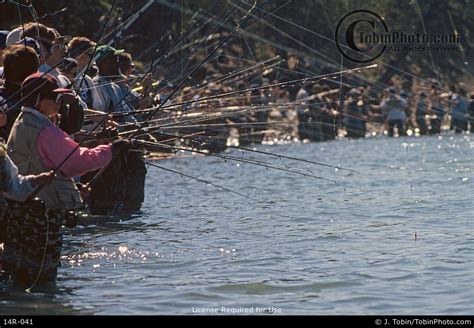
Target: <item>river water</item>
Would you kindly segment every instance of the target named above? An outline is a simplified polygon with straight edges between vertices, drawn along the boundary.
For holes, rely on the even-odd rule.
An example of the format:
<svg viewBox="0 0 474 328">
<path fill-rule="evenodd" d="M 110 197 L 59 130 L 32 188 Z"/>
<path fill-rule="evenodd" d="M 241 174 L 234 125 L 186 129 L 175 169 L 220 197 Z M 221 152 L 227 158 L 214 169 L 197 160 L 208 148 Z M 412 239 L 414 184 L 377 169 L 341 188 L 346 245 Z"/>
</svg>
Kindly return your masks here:
<svg viewBox="0 0 474 328">
<path fill-rule="evenodd" d="M 474 136 L 464 135 L 439 137 L 403 138 L 380 138 L 271 146 L 258 144 L 257 149 L 331 164 L 360 171 L 357 173 L 238 151 L 229 154 L 308 170 L 337 183 L 210 157 L 189 157 L 157 162 L 163 166 L 213 182 L 247 195 L 249 199 L 153 167 L 149 168 L 143 213 L 130 218 L 103 218 L 66 233 L 63 259 L 56 287 L 27 294 L 8 283 L 0 283 L 0 313 L 5 314 L 172 314 L 217 313 L 348 314 L 474 314 L 474 212 L 472 204 Z"/>
</svg>

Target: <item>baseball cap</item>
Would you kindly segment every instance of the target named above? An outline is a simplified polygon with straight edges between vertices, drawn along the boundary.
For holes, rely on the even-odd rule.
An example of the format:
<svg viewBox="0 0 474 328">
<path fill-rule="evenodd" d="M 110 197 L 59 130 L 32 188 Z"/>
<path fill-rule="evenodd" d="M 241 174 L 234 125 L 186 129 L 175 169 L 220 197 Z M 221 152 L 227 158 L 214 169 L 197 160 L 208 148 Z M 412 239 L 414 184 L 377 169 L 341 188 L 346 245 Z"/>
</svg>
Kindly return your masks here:
<svg viewBox="0 0 474 328">
<path fill-rule="evenodd" d="M 9 32 L 6 38 L 6 42 L 5 40 L 6 46 L 9 46 L 18 42 L 21 38 L 20 36 L 22 31 L 22 26 L 18 27 Z"/>
<path fill-rule="evenodd" d="M 62 88 L 61 89 L 59 81 L 57 78 L 50 74 L 46 74 L 39 72 L 37 72 L 32 74 L 25 79 L 22 84 L 21 90 L 21 94 L 24 103 L 26 103 L 31 106 L 36 103 L 41 99 L 45 98 L 53 100 L 56 100 L 59 94 L 67 93 L 71 94 L 74 92 L 70 89 Z"/>
<path fill-rule="evenodd" d="M 40 54 L 40 46 L 36 40 L 32 38 L 28 37 L 25 37 L 17 42 L 16 44 L 19 45 L 25 45 L 30 47 L 34 49 L 39 56 Z"/>
<path fill-rule="evenodd" d="M 96 61 L 99 61 L 109 56 L 114 55 L 112 56 L 117 56 L 124 52 L 126 50 L 122 49 L 118 50 L 108 45 L 102 45 L 97 48 L 95 53 L 96 59 Z"/>
</svg>

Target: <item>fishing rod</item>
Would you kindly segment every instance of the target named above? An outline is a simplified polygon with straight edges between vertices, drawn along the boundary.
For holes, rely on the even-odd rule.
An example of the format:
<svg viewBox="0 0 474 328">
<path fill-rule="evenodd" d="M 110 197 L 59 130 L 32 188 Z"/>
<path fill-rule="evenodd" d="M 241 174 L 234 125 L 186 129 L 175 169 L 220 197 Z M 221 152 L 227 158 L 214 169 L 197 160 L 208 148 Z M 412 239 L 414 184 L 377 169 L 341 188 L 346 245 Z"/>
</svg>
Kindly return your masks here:
<svg viewBox="0 0 474 328">
<path fill-rule="evenodd" d="M 194 73 L 194 69 L 195 67 L 204 65 L 207 61 L 213 60 L 212 56 L 209 56 L 204 60 L 193 68 L 187 69 L 188 64 L 193 60 L 191 55 L 186 56 L 184 62 L 183 59 L 184 56 L 180 55 L 180 60 L 173 65 L 167 69 L 167 77 L 175 75 L 176 71 L 179 69 L 182 75 L 175 79 L 176 81 L 181 80 L 179 81 L 184 82 L 184 76 L 186 76 L 186 79 L 190 77 L 190 75 L 186 73 L 182 73 L 186 68 L 188 73 L 190 71 Z M 224 18 L 219 21 L 219 25 L 212 27 L 205 37 L 200 40 L 194 42 L 194 46 L 189 49 L 189 53 L 192 54 L 197 48 L 202 46 L 203 43 L 208 41 L 222 25 L 224 23 L 237 11 L 232 9 L 231 11 L 227 12 Z M 182 52 L 183 47 L 178 48 L 176 46 L 169 50 L 169 57 L 173 54 L 178 51 Z"/>
<path fill-rule="evenodd" d="M 270 65 L 266 66 L 264 66 L 260 65 L 260 66 L 253 69 L 254 70 L 246 73 L 246 74 L 235 76 L 237 77 L 226 77 L 219 82 L 223 85 L 227 85 L 236 83 L 240 81 L 246 80 L 250 80 L 254 78 L 258 75 L 260 75 L 263 77 L 269 74 L 273 71 L 273 69 L 279 65 L 284 61 L 280 60 L 279 61 Z"/>
<path fill-rule="evenodd" d="M 285 108 L 293 108 L 294 104 L 289 104 L 284 106 L 280 105 L 276 106 L 271 104 L 270 105 L 258 106 L 226 106 L 221 108 L 221 110 L 230 109 L 229 111 L 211 112 L 207 114 L 203 112 L 194 113 L 180 116 L 176 116 L 166 117 L 150 120 L 149 123 L 154 122 L 159 122 L 172 121 L 169 123 L 163 123 L 159 125 L 144 127 L 143 130 L 150 131 L 150 130 L 167 129 L 177 129 L 188 126 L 183 124 L 189 124 L 204 121 L 227 118 L 231 118 L 239 115 L 243 115 L 259 113 Z M 126 135 L 137 132 L 135 130 L 120 132 L 119 135 Z M 127 123 L 119 126 L 122 127 L 127 127 L 136 126 L 136 123 Z M 189 118 L 178 122 L 177 123 L 176 119 Z M 244 109 L 232 110 L 232 108 L 243 108 Z M 204 126 L 203 124 L 198 126 Z M 139 134 L 140 136 L 145 134 Z M 175 125 L 180 124 L 182 125 Z"/>
<path fill-rule="evenodd" d="M 274 125 L 281 126 L 298 126 L 302 124 L 304 126 L 326 126 L 334 128 L 344 128 L 348 132 L 360 133 L 361 131 L 357 129 L 351 128 L 342 123 L 338 123 L 334 122 L 332 123 L 320 121 L 313 121 L 309 122 L 256 122 L 234 123 L 212 123 L 207 125 L 205 124 L 189 126 L 172 126 L 164 128 L 161 126 L 155 126 L 147 128 L 147 133 L 153 133 L 153 130 L 161 134 L 159 135 L 166 135 L 166 133 L 163 133 L 163 129 L 197 128 L 201 128 L 209 126 L 225 126 L 229 128 L 240 126 L 252 126 L 259 125 L 270 126 Z M 365 118 L 344 113 L 340 113 L 341 117 L 348 117 L 356 119 L 360 121 L 367 122 L 372 122 L 377 124 L 386 128 L 391 126 L 378 122 L 372 121 Z M 207 132 L 224 132 L 225 130 L 208 129 L 207 128 Z M 227 137 L 221 138 L 216 136 L 212 136 L 212 138 L 217 139 L 227 139 Z M 127 134 L 129 131 L 122 133 L 119 135 Z M 259 140 L 248 140 L 250 141 L 259 142 Z M 245 139 L 242 139 L 242 133 L 239 138 L 245 141 Z M 227 128 L 225 131 L 229 131 Z"/>
<path fill-rule="evenodd" d="M 99 42 L 102 38 L 104 35 L 107 26 L 111 16 L 117 0 L 114 0 L 111 7 L 109 11 L 105 22 L 102 28 L 100 35 L 100 37 L 96 43 L 92 52 L 92 55 L 89 56 L 89 60 L 85 68 L 80 72 L 78 72 L 77 76 L 81 76 L 81 80 L 78 87 L 80 90 L 84 82 L 86 75 L 89 70 L 92 63 L 96 61 L 97 60 L 99 56 L 97 54 L 97 49 L 99 46 Z M 73 83 L 73 81 L 72 80 L 70 86 L 71 87 Z"/>
<path fill-rule="evenodd" d="M 224 19 L 222 22 L 222 24 L 226 22 L 225 21 L 228 19 Z M 165 3 L 163 4 L 167 5 L 169 4 Z M 176 7 L 173 7 L 173 9 L 176 9 Z M 234 10 L 237 10 L 237 8 L 234 8 Z M 200 13 L 196 13 L 195 16 L 198 14 Z M 233 34 L 233 32 L 229 33 L 232 34 Z M 280 8 L 283 6 L 278 7 Z M 212 17 L 211 15 L 210 17 Z M 263 7 L 263 4 L 262 5 Z"/>
<path fill-rule="evenodd" d="M 218 84 L 219 83 L 224 83 L 226 80 L 226 84 L 238 81 L 242 79 L 239 75 L 247 71 L 254 69 L 259 69 L 267 63 L 275 60 L 280 59 L 280 56 L 275 56 L 275 57 L 255 63 L 255 64 L 229 73 L 224 75 L 197 85 L 187 93 L 184 95 L 194 94 L 201 90 L 206 86 L 212 83 Z M 256 72 L 251 72 L 251 76 L 259 73 L 258 71 Z M 272 64 L 271 66 L 279 64 L 281 60 L 276 63 Z M 249 77 L 244 75 L 244 79 L 245 78 Z M 236 80 L 229 80 L 233 78 Z"/>
<path fill-rule="evenodd" d="M 197 66 L 187 75 L 190 76 L 195 72 L 223 45 L 230 37 L 234 33 L 230 33 L 227 37 L 220 42 L 203 60 L 200 65 Z M 254 4 L 251 8 L 235 28 L 234 32 L 238 30 L 249 18 L 252 11 L 256 10 L 257 6 L 256 7 L 256 0 Z M 152 118 L 164 105 L 160 105 L 154 111 L 150 113 L 146 119 L 139 125 L 143 128 L 146 121 Z M 185 78 L 173 91 L 166 99 L 163 103 L 164 104 L 183 86 L 186 81 Z M 140 130 L 140 128 L 137 130 L 137 134 Z"/>
<path fill-rule="evenodd" d="M 205 155 L 219 158 L 225 161 L 228 160 L 246 163 L 271 169 L 278 170 L 306 177 L 310 177 L 315 179 L 327 181 L 337 184 L 337 181 L 312 174 L 307 173 L 298 171 L 302 169 L 292 168 L 287 166 L 281 165 L 274 165 L 266 162 L 253 159 L 245 159 L 238 157 L 230 155 L 215 154 L 211 154 L 207 152 L 193 149 L 193 152 Z M 186 147 L 173 146 L 157 142 L 153 142 L 141 140 L 133 140 L 138 145 L 143 145 L 158 146 L 174 150 L 179 150 L 190 151 Z"/>
<path fill-rule="evenodd" d="M 173 9 L 177 9 L 179 8 L 174 5 L 171 5 L 165 2 L 162 1 L 158 1 L 165 5 L 172 8 Z M 276 9 L 274 10 L 276 11 L 286 5 L 287 4 L 283 4 L 283 5 Z M 213 17 L 213 15 L 208 15 L 208 19 L 214 18 Z M 201 14 L 197 13 L 196 12 L 195 16 L 202 16 Z M 234 10 L 237 10 L 237 8 L 234 8 Z M 251 27 L 254 24 L 250 24 Z M 225 23 L 225 20 L 222 22 Z M 232 31 L 231 35 L 233 33 Z M 189 11 L 188 9 L 187 11 Z M 215 19 L 217 19 L 216 17 Z"/>
<path fill-rule="evenodd" d="M 223 190 L 248 199 L 250 199 L 250 197 L 241 193 L 222 186 L 206 180 L 200 178 L 194 177 L 190 175 L 174 170 L 158 165 L 149 161 L 144 161 L 146 164 L 156 168 L 170 172 L 188 178 L 192 179 L 199 182 L 205 183 L 205 184 L 213 186 L 219 189 L 219 190 Z"/>
<path fill-rule="evenodd" d="M 44 81 L 35 88 L 28 94 L 20 98 L 13 106 L 15 106 L 20 103 L 42 87 L 48 81 Z M 23 87 L 18 90 L 9 96 L 5 98 L 0 101 L 0 107 L 4 105 L 9 101 L 14 98 L 23 91 Z M 47 74 L 48 74 L 59 67 L 64 62 L 66 58 L 61 59 L 58 63 L 54 65 L 44 72 L 42 73 L 41 77 Z M 37 17 L 38 17 L 35 9 L 32 3 L 29 4 L 31 5 L 26 6 L 29 10 L 31 15 L 34 21 L 37 22 Z M 115 3 L 116 0 L 114 0 L 114 5 Z M 39 36 L 38 39 L 40 39 Z"/>
<path fill-rule="evenodd" d="M 312 122 L 305 122 L 301 123 L 295 122 L 261 122 L 239 123 L 229 123 L 226 127 L 231 128 L 237 126 L 256 126 L 260 125 L 265 126 L 293 126 L 298 127 L 299 125 L 310 126 L 325 126 L 337 128 L 343 128 L 349 132 L 359 132 L 361 131 L 353 128 L 350 128 L 341 123 L 333 123 L 317 121 Z M 228 131 L 228 129 L 208 129 L 204 132 L 224 132 Z M 215 139 L 227 139 L 227 137 L 212 136 Z M 159 135 L 165 135 L 167 134 L 157 128 Z M 200 128 L 202 127 L 196 124 L 195 128 Z M 157 130 L 147 130 L 150 131 L 155 131 Z M 201 126 L 205 128 L 205 125 Z M 207 136 L 210 138 L 211 136 Z"/>
<path fill-rule="evenodd" d="M 161 61 L 167 58 L 166 54 L 157 59 L 159 60 L 155 62 L 155 58 L 153 58 L 147 73 L 143 75 L 140 81 L 143 81 L 148 75 L 152 70 L 154 66 L 158 65 Z M 132 90 L 130 88 L 127 93 L 124 95 L 122 97 L 117 103 L 114 107 L 120 106 L 123 107 L 129 103 L 131 101 L 124 103 L 124 100 L 131 94 Z M 142 13 L 148 9 L 149 5 L 151 5 L 153 1 L 150 1 L 140 10 L 135 14 L 133 15 L 137 15 L 140 16 L 138 14 Z M 92 131 L 90 131 L 90 134 L 92 134 L 94 130 L 102 124 L 107 118 L 106 114 L 103 120 L 96 125 Z M 127 114 L 122 116 L 135 115 L 137 111 L 130 111 L 125 113 L 124 112 L 120 112 L 118 113 Z M 89 62 L 89 64 L 93 61 L 93 57 Z M 115 80 L 114 82 L 110 82 L 110 84 L 117 82 Z M 99 116 L 104 114 L 95 114 Z M 95 51 L 98 45 L 98 44 L 97 42 L 96 46 Z M 83 71 L 86 72 L 86 70 Z"/>
<path fill-rule="evenodd" d="M 196 19 L 195 21 L 195 16 L 201 11 L 200 7 L 192 16 L 189 21 L 195 23 L 191 26 L 187 25 L 186 29 L 181 29 L 181 30 L 180 34 L 183 36 L 179 43 L 176 43 L 175 47 L 176 47 L 181 43 L 182 43 L 188 38 L 199 32 L 203 27 L 207 25 L 208 22 L 206 22 L 202 25 L 200 26 L 198 21 Z M 159 44 L 163 41 L 165 37 L 169 39 L 170 41 L 172 38 L 171 33 L 172 32 L 168 30 L 168 32 L 162 36 L 159 40 L 151 44 L 145 51 L 140 53 L 137 58 L 139 60 L 152 49 L 157 48 L 157 44 Z M 186 37 L 183 35 L 187 35 L 189 31 L 191 31 L 190 35 Z M 208 20 L 211 21 L 211 19 Z"/>
<path fill-rule="evenodd" d="M 63 160 L 60 164 L 56 166 L 52 172 L 53 175 L 55 175 L 68 159 L 73 155 L 76 150 L 80 147 L 81 143 L 78 143 L 78 144 Z M 101 36 L 104 32 L 108 23 L 108 21 L 115 6 L 117 0 L 114 0 L 114 1 L 110 9 L 108 14 L 107 19 L 102 29 L 101 34 Z M 33 198 L 41 191 L 44 186 L 45 185 L 41 185 L 37 187 L 36 187 L 31 194 L 27 197 L 27 201 L 32 199 Z M 79 89 L 85 78 L 85 73 L 89 68 L 92 62 L 94 55 L 92 55 L 87 65 L 82 76 L 82 79 L 79 85 Z M 98 46 L 98 43 L 97 43 L 94 49 L 95 54 Z M 103 120 L 105 123 L 106 116 L 104 116 Z M 97 124 L 96 128 L 101 124 Z M 93 129 L 91 132 L 94 131 Z"/>
<path fill-rule="evenodd" d="M 147 121 L 151 119 L 176 92 L 183 86 L 187 79 L 183 79 L 179 84 L 165 100 L 164 102 L 153 111 L 149 113 L 149 114 L 145 120 L 139 124 L 139 127 L 134 134 L 131 135 L 130 138 L 134 138 L 132 137 L 139 132 L 144 128 Z M 223 40 L 202 60 L 202 62 L 191 71 L 188 76 L 190 76 L 202 66 L 230 37 L 234 33 L 231 33 Z M 250 9 L 248 13 L 242 18 L 236 27 L 234 31 L 237 31 L 241 26 L 243 24 L 249 19 L 251 12 L 255 10 L 256 6 L 256 0 L 254 4 Z M 104 173 L 106 168 L 105 166 L 104 168 L 100 169 L 88 184 L 89 185 Z M 131 92 L 131 90 L 128 91 Z"/>
<path fill-rule="evenodd" d="M 368 68 L 376 67 L 376 65 L 369 65 L 369 66 L 358 68 L 350 69 L 329 74 L 319 75 L 311 77 L 307 77 L 300 79 L 284 82 L 269 85 L 256 88 L 249 89 L 236 91 L 231 93 L 226 93 L 218 95 L 211 96 L 198 99 L 195 99 L 173 105 L 173 106 L 182 105 L 188 105 L 197 102 L 223 97 L 246 92 L 250 91 L 254 91 L 262 89 L 269 88 L 276 86 L 281 86 L 290 85 L 302 81 L 304 82 L 309 80 L 313 80 L 317 78 L 326 79 L 334 75 L 339 75 L 343 73 L 352 73 L 352 72 Z M 167 108 L 167 106 L 163 106 L 162 108 Z M 165 101 L 162 105 L 163 105 L 167 102 Z M 127 115 L 132 115 L 131 113 Z"/>
<path fill-rule="evenodd" d="M 186 120 L 178 122 L 174 121 L 168 124 L 161 125 L 156 127 L 152 126 L 145 128 L 148 131 L 171 128 L 198 127 L 204 127 L 204 124 L 191 126 L 187 125 L 181 125 L 184 123 L 190 123 L 208 120 L 209 119 L 232 117 L 236 115 L 242 114 L 244 115 L 249 112 L 257 112 L 257 110 L 253 107 L 246 110 L 234 111 L 225 114 L 217 113 L 213 113 L 213 116 L 209 115 L 203 115 L 203 113 L 199 113 L 199 118 L 190 120 Z M 319 105 L 325 105 L 333 103 L 338 103 L 338 101 L 325 101 L 327 102 L 312 103 L 306 104 L 303 102 L 299 103 L 295 102 L 283 104 L 278 104 L 276 108 L 273 104 L 258 107 L 258 112 L 260 112 L 267 107 L 265 111 L 269 110 L 287 108 L 293 108 L 297 105 L 304 105 L 310 108 L 316 108 L 320 111 Z M 366 122 L 373 122 L 388 127 L 388 125 L 373 121 L 367 118 L 356 116 L 343 112 L 338 113 L 343 117 L 347 117 Z M 313 122 L 299 122 L 303 124 L 318 124 L 331 126 L 332 125 L 341 127 L 343 125 L 334 123 L 331 124 L 318 121 Z M 260 122 L 258 123 L 230 123 L 229 127 L 233 125 L 241 125 L 268 124 L 268 122 Z M 150 122 L 164 121 L 168 118 L 159 118 L 161 119 L 151 120 Z M 183 117 L 189 117 L 189 115 L 180 116 L 171 117 L 174 119 L 179 119 Z M 125 131 L 124 135 L 132 133 L 134 131 Z M 223 123 L 215 123 L 212 125 L 223 125 Z M 348 127 L 346 127 L 347 132 L 353 130 Z M 314 95 L 307 98 L 312 100 Z M 281 124 L 274 122 L 270 124 Z M 280 123 L 285 125 L 287 124 L 282 122 Z M 326 92 L 320 93 L 325 95 Z M 176 126 L 175 124 L 181 124 Z"/>
<path fill-rule="evenodd" d="M 272 105 L 261 106 L 241 105 L 223 105 L 219 106 L 216 104 L 212 104 L 212 108 L 201 108 L 199 112 L 190 111 L 183 113 L 180 111 L 159 112 L 161 113 L 170 115 L 174 113 L 174 116 L 162 116 L 162 117 L 147 121 L 147 123 L 169 121 L 169 123 L 165 123 L 160 126 L 172 126 L 178 124 L 186 124 L 203 121 L 210 119 L 224 118 L 236 115 L 263 112 L 271 110 L 276 107 Z M 134 126 L 138 123 L 126 123 L 122 125 L 122 127 L 129 126 Z M 151 110 L 145 110 L 144 113 L 149 113 Z"/>
<path fill-rule="evenodd" d="M 181 33 L 181 39 L 177 39 L 174 46 L 169 50 L 167 54 L 163 56 L 163 57 L 159 60 L 168 58 L 178 46 L 182 43 L 188 38 L 189 38 L 194 34 L 207 25 L 208 22 L 204 23 L 199 29 L 195 30 L 194 29 L 190 35 L 188 35 Z M 140 87 L 129 90 L 129 92 L 133 91 L 133 92 L 142 90 L 143 88 L 144 87 Z M 229 12 L 226 17 L 225 20 L 226 20 L 231 16 L 233 12 Z M 173 67 L 172 67 L 167 70 L 171 75 L 171 72 L 174 72 Z M 154 82 L 151 86 L 155 86 L 159 85 L 159 82 Z M 176 66 L 179 64 L 182 66 L 182 62 L 180 63 L 176 63 L 174 66 Z M 190 50 L 194 50 L 199 45 L 196 45 L 196 47 Z M 213 29 L 215 29 L 219 28 L 219 26 L 217 26 Z M 182 77 L 177 78 L 182 80 Z M 213 34 L 213 31 L 209 32 Z M 126 104 L 131 102 L 130 101 L 126 103 Z M 213 20 L 209 20 L 209 22 L 211 21 Z M 200 11 L 199 9 L 198 12 Z"/>
<path fill-rule="evenodd" d="M 269 111 L 273 109 L 272 107 L 262 108 L 264 109 L 258 109 L 255 107 L 250 107 L 245 109 L 237 111 L 230 111 L 224 115 L 220 112 L 200 115 L 196 118 L 179 122 L 182 123 L 192 123 L 210 120 L 226 118 L 230 118 L 240 114 L 245 115 L 251 113 L 259 113 Z M 174 126 L 177 124 L 175 119 L 180 117 L 176 117 L 173 121 L 169 123 L 165 123 L 155 126 L 151 126 L 143 127 L 142 130 L 146 131 L 165 128 L 169 127 L 172 128 L 179 128 L 179 126 Z M 138 129 L 128 131 L 120 132 L 119 135 L 126 135 L 136 133 Z M 148 121 L 151 122 L 168 121 L 168 118 L 162 118 Z M 136 124 L 131 124 L 128 126 L 136 126 Z M 138 134 L 134 137 L 141 135 L 143 134 Z"/>
<path fill-rule="evenodd" d="M 129 20 L 119 31 L 119 33 L 114 36 L 114 37 L 106 44 L 110 46 L 114 44 L 117 40 L 121 38 L 122 36 L 136 21 L 143 16 L 143 15 L 155 2 L 154 0 L 150 0 L 142 6 L 137 12 L 133 14 Z"/>
<path fill-rule="evenodd" d="M 315 31 L 306 28 L 293 22 L 288 19 L 274 14 L 261 8 L 259 10 L 277 19 L 285 22 L 297 28 L 302 29 L 311 34 L 317 36 L 335 44 L 335 40 L 327 37 Z M 419 81 L 431 84 L 430 79 L 425 79 L 419 76 L 404 70 L 385 62 L 378 58 L 375 61 L 385 66 L 395 70 L 400 73 L 404 75 L 409 76 L 418 80 Z M 374 82 L 364 78 L 364 80 L 368 82 L 373 85 L 376 84 L 388 86 L 388 85 L 380 82 L 374 83 Z M 451 90 L 444 88 L 443 89 L 440 85 L 439 89 L 448 92 Z M 349 46 L 340 45 L 348 50 L 350 50 Z M 249 4 L 247 2 L 243 1 L 245 4 Z M 462 97 L 467 99 L 467 97 Z"/>
<path fill-rule="evenodd" d="M 355 72 L 359 72 L 362 70 L 375 68 L 378 66 L 377 64 L 367 65 L 367 66 L 350 69 L 342 70 L 337 72 L 314 76 L 297 79 L 289 81 L 276 83 L 258 87 L 218 94 L 213 96 L 203 97 L 198 99 L 194 99 L 169 105 L 170 106 L 165 105 L 168 100 L 176 93 L 177 89 L 170 94 L 163 103 L 158 106 L 151 109 L 151 114 L 158 112 L 158 110 L 163 109 L 169 109 L 180 106 L 184 105 L 188 105 L 205 101 L 209 100 L 218 99 L 238 94 L 241 94 L 249 92 L 253 92 L 266 89 L 272 88 L 276 86 L 289 86 L 299 82 L 316 82 L 323 79 L 334 75 L 347 74 L 351 74 Z M 133 115 L 133 113 L 125 114 L 122 115 Z M 181 86 L 185 83 L 183 83 L 179 86 Z"/>
<path fill-rule="evenodd" d="M 171 48 L 165 58 L 169 56 L 176 50 L 179 45 L 179 44 L 185 42 L 183 41 L 190 37 L 191 36 L 185 36 L 183 33 L 181 39 L 178 43 L 176 40 L 176 45 Z M 236 10 L 229 12 L 224 19 L 225 22 L 235 11 Z M 172 67 L 167 69 L 169 73 L 168 75 L 173 73 L 176 70 Z M 182 66 L 183 62 L 182 61 L 180 62 L 175 64 L 174 67 L 181 66 L 181 71 L 183 70 Z M 209 34 L 207 35 L 211 35 L 219 26 L 215 26 L 213 31 L 209 32 Z M 138 91 L 142 89 L 142 87 L 140 87 L 132 89 L 132 91 Z M 193 51 L 199 46 L 198 42 L 195 47 L 190 50 Z M 183 74 L 182 76 L 177 78 L 176 80 L 183 80 Z M 159 82 L 155 82 L 151 85 L 159 85 Z M 192 31 L 191 35 L 197 32 L 197 30 L 193 30 L 195 31 Z M 203 26 L 200 27 L 200 29 L 207 25 L 207 21 Z M 203 38 L 203 40 L 206 40 L 209 36 Z M 212 58 L 208 60 L 212 60 L 215 58 Z M 209 20 L 209 22 L 211 21 L 213 20 Z M 190 60 L 189 58 L 188 63 Z M 204 64 L 203 62 L 201 65 Z"/>
<path fill-rule="evenodd" d="M 227 145 L 228 149 L 229 148 L 246 151 L 276 157 L 280 159 L 287 159 L 302 162 L 325 167 L 327 167 L 347 171 L 355 173 L 361 173 L 358 171 L 341 167 L 320 162 L 314 161 L 309 160 L 301 158 L 288 156 L 280 154 L 274 153 L 253 149 L 237 146 Z M 195 136 L 190 136 L 178 135 L 177 138 L 179 138 L 199 142 L 201 142 L 191 138 Z M 160 141 L 163 142 L 165 141 Z"/>
<path fill-rule="evenodd" d="M 289 52 L 298 53 L 302 53 L 300 51 L 279 45 L 272 42 L 266 39 L 260 37 L 247 31 L 242 32 L 248 35 L 254 39 L 271 45 L 279 49 L 285 50 Z M 315 52 L 317 55 L 322 56 L 329 62 L 335 61 L 331 58 L 326 56 L 312 48 L 308 48 L 308 46 L 293 38 L 295 42 L 297 42 L 301 46 L 311 51 L 309 52 Z M 260 10 L 263 12 L 274 17 L 279 17 L 268 11 Z M 365 81 L 373 85 L 373 82 L 363 77 L 360 77 Z M 321 62 L 321 60 L 315 60 L 322 65 L 326 65 L 326 62 Z M 334 64 L 330 66 L 336 68 L 338 64 Z M 263 21 L 264 24 L 270 24 L 266 21 Z M 278 29 L 278 32 L 285 33 Z M 272 25 L 272 28 L 276 29 L 277 28 Z M 309 57 L 313 59 L 315 57 Z M 262 21 L 259 17 L 258 19 Z M 297 25 L 298 26 L 301 28 L 301 26 Z M 303 54 L 305 56 L 307 55 Z M 287 36 L 290 37 L 292 36 Z"/>
<path fill-rule="evenodd" d="M 82 141 L 81 140 L 74 148 L 54 169 L 51 173 L 56 174 L 59 170 L 75 152 L 75 151 L 81 147 L 82 143 Z M 104 116 L 101 120 L 89 133 L 85 138 L 84 140 L 89 136 L 91 136 L 94 131 L 106 121 L 108 115 L 104 115 Z M 36 196 L 42 189 L 45 185 L 40 185 L 34 189 L 32 193 L 28 198 L 27 196 L 27 200 L 29 200 Z M 109 13 L 109 18 L 116 1 L 117 0 L 114 0 L 114 2 L 110 12 Z M 119 104 L 127 97 L 129 93 L 127 93 L 118 104 Z M 151 70 L 153 67 L 153 61 L 152 64 L 150 68 Z M 96 44 L 96 46 L 94 50 L 96 50 L 98 44 Z M 104 23 L 104 27 L 103 32 L 105 29 L 106 23 L 105 25 Z M 91 59 L 88 64 L 90 65 L 92 58 Z M 143 78 L 144 79 L 147 75 L 146 73 Z"/>
<path fill-rule="evenodd" d="M 279 108 L 294 108 L 295 106 L 299 106 L 303 105 L 311 108 L 315 108 L 319 110 L 323 108 L 318 106 L 325 105 L 333 103 L 339 103 L 339 100 L 335 100 L 333 101 L 324 101 L 316 103 L 305 103 L 305 101 L 299 102 L 292 102 L 283 104 L 279 104 L 275 106 L 275 104 L 271 104 L 262 106 L 258 106 L 259 108 L 268 107 L 268 109 Z M 357 119 L 359 119 L 365 122 L 372 123 L 382 124 L 383 126 L 388 127 L 388 125 L 380 122 L 357 116 L 352 115 L 345 112 L 339 112 L 340 115 L 346 117 Z M 314 95 L 307 97 L 306 99 L 310 100 L 315 98 Z M 178 123 L 189 123 L 191 122 L 182 121 Z M 202 120 L 200 119 L 195 119 L 194 122 Z M 256 111 L 254 106 L 251 111 Z M 373 98 L 370 100 L 378 100 Z M 327 93 L 328 92 L 324 92 L 320 94 Z M 303 123 L 308 123 L 306 122 L 300 122 Z M 205 120 L 206 118 L 201 119 Z M 241 114 L 245 114 L 244 112 Z M 384 99 L 386 98 L 381 98 Z"/>
</svg>

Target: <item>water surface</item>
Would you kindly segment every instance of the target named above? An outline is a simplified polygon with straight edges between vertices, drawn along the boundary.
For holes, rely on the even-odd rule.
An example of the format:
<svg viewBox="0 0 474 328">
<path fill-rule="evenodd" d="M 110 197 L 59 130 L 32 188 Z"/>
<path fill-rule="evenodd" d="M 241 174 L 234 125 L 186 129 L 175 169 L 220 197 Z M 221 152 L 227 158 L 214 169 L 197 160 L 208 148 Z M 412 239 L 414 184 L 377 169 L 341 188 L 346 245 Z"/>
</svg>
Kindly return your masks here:
<svg viewBox="0 0 474 328">
<path fill-rule="evenodd" d="M 158 162 L 163 166 L 213 182 L 247 195 L 248 199 L 150 166 L 146 188 L 146 201 L 141 214 L 130 218 L 111 218 L 95 222 L 66 233 L 63 262 L 55 288 L 26 294 L 7 283 L 0 283 L 0 314 L 189 314 L 212 309 L 231 311 L 276 311 L 283 314 L 472 314 L 474 310 L 474 240 L 472 196 L 473 182 L 473 136 L 446 136 L 440 137 L 348 140 L 320 143 L 272 146 L 258 145 L 257 149 L 336 165 L 360 171 L 356 173 L 232 150 L 229 154 L 311 171 L 316 175 L 338 181 L 335 183 L 211 157 L 183 158 Z"/>
</svg>

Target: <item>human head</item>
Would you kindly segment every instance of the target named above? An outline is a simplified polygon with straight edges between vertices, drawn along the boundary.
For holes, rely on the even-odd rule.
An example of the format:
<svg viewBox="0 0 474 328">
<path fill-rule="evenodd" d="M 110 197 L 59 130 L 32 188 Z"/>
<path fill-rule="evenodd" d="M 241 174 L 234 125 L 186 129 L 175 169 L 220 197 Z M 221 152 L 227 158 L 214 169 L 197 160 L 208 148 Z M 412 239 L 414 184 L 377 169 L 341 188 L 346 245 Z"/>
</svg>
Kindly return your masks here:
<svg viewBox="0 0 474 328">
<path fill-rule="evenodd" d="M 134 65 L 131 54 L 126 52 L 122 52 L 118 57 L 118 65 L 121 73 L 126 76 L 130 76 L 132 74 L 134 67 Z"/>
<path fill-rule="evenodd" d="M 54 30 L 40 23 L 32 22 L 25 24 L 24 29 L 21 30 L 20 37 L 14 43 L 18 42 L 20 38 L 30 37 L 34 39 L 39 43 L 40 47 L 40 63 L 44 64 L 50 56 L 52 49 L 53 42 L 56 38 L 56 34 Z"/>
<path fill-rule="evenodd" d="M 440 87 L 440 83 L 438 81 L 434 80 L 433 81 L 431 85 L 431 94 L 433 94 L 438 95 L 441 91 Z"/>
<path fill-rule="evenodd" d="M 77 61 L 79 70 L 86 68 L 90 61 L 93 56 L 93 51 L 97 44 L 86 37 L 75 37 L 68 43 L 69 52 L 69 56 Z"/>
<path fill-rule="evenodd" d="M 63 36 L 56 30 L 51 28 L 55 36 L 54 40 L 52 42 L 50 54 L 47 58 L 46 62 L 49 66 L 54 67 L 62 63 L 67 54 L 68 50 L 67 45 L 70 38 L 69 36 Z"/>
<path fill-rule="evenodd" d="M 58 79 L 52 75 L 36 72 L 27 77 L 23 82 L 22 85 L 21 93 L 23 101 L 23 106 L 33 107 L 47 116 L 53 115 L 58 113 L 60 106 L 60 95 L 66 93 L 72 93 L 72 90 L 68 89 L 60 88 L 60 83 Z"/>
<path fill-rule="evenodd" d="M 7 82 L 14 84 L 21 85 L 24 79 L 38 70 L 39 64 L 39 59 L 34 49 L 28 46 L 20 45 L 11 45 L 5 50 L 3 54 L 4 68 L 4 77 Z"/>
<path fill-rule="evenodd" d="M 124 52 L 124 50 L 118 50 L 110 46 L 106 45 L 101 45 L 96 50 L 96 62 L 99 69 L 99 75 L 103 76 L 112 75 L 118 75 L 118 61 L 117 56 Z"/>
</svg>

